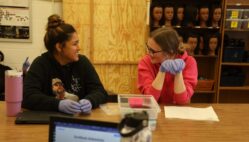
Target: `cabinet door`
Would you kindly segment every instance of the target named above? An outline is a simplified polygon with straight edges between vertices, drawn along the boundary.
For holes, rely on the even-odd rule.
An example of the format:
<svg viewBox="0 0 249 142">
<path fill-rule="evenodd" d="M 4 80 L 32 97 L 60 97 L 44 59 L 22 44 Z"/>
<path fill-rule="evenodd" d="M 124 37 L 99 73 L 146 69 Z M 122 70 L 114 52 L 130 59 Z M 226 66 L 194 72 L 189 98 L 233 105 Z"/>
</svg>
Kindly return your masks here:
<svg viewBox="0 0 249 142">
<path fill-rule="evenodd" d="M 219 79 L 218 94 L 217 96 L 218 102 L 225 103 L 242 103 L 249 102 L 249 71 L 248 73 L 249 67 L 249 20 L 248 15 L 249 17 L 249 1 L 235 0 L 227 0 L 225 7 L 226 11 L 226 15 L 224 18 L 224 31 L 223 29 L 224 37 L 223 45 L 221 51 Z"/>
</svg>

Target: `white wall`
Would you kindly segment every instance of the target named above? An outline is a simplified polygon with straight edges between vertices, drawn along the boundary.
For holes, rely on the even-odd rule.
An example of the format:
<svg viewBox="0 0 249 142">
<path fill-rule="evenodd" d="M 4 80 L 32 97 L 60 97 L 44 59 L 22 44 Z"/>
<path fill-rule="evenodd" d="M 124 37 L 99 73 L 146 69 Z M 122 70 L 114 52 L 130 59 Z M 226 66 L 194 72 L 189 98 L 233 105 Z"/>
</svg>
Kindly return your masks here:
<svg viewBox="0 0 249 142">
<path fill-rule="evenodd" d="M 12 42 L 6 42 L 0 41 L 0 50 L 4 53 L 5 57 L 3 64 L 7 65 L 13 68 L 21 69 L 22 65 L 27 56 L 29 58 L 30 64 L 34 59 L 35 57 L 39 56 L 42 52 L 46 51 L 43 41 L 43 38 L 45 33 L 45 29 L 47 21 L 48 16 L 55 13 L 56 14 L 62 15 L 62 2 L 57 0 L 55 3 L 54 0 L 32 0 L 32 43 Z"/>
</svg>

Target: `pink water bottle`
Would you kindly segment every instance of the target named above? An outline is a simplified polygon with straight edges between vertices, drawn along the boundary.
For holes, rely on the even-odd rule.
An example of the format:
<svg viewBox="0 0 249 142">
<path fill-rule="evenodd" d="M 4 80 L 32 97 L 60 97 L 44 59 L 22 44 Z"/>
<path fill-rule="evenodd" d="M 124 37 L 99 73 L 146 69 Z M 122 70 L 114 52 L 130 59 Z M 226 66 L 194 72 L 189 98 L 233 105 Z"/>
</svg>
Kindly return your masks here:
<svg viewBox="0 0 249 142">
<path fill-rule="evenodd" d="M 16 116 L 21 110 L 21 106 L 23 95 L 23 83 L 22 72 L 19 72 L 15 70 L 8 70 L 6 71 L 5 72 L 5 94 L 6 108 L 7 116 Z"/>
</svg>

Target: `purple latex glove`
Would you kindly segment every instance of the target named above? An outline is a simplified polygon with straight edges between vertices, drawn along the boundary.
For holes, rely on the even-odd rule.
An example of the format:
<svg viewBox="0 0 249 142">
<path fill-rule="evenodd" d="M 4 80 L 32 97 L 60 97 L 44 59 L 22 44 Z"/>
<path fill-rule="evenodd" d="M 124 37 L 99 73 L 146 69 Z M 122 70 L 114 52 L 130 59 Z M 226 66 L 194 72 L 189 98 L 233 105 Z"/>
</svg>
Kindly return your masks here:
<svg viewBox="0 0 249 142">
<path fill-rule="evenodd" d="M 80 113 L 81 111 L 81 105 L 77 102 L 67 99 L 63 100 L 62 99 L 59 103 L 59 109 L 60 111 L 65 113 L 72 114 Z"/>
<path fill-rule="evenodd" d="M 168 72 L 175 75 L 177 73 L 178 73 L 183 70 L 185 66 L 185 62 L 181 59 L 173 59 L 175 60 L 171 59 L 168 59 L 161 63 L 160 70 L 162 72 Z"/>
<path fill-rule="evenodd" d="M 86 113 L 90 113 L 92 108 L 92 105 L 90 101 L 86 99 L 81 99 L 79 102 L 81 106 L 81 108 L 80 106 L 81 112 Z"/>
</svg>

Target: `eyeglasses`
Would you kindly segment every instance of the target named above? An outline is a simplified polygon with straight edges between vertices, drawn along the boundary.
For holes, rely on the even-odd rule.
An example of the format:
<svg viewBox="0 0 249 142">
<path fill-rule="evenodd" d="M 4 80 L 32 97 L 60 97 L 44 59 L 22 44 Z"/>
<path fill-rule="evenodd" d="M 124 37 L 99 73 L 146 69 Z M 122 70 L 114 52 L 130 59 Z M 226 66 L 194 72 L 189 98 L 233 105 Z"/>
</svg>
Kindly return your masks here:
<svg viewBox="0 0 249 142">
<path fill-rule="evenodd" d="M 154 54 L 161 52 L 163 52 L 163 50 L 156 51 L 150 47 L 149 47 L 147 43 L 146 44 L 147 50 L 150 55 L 153 56 L 154 56 Z"/>
</svg>

